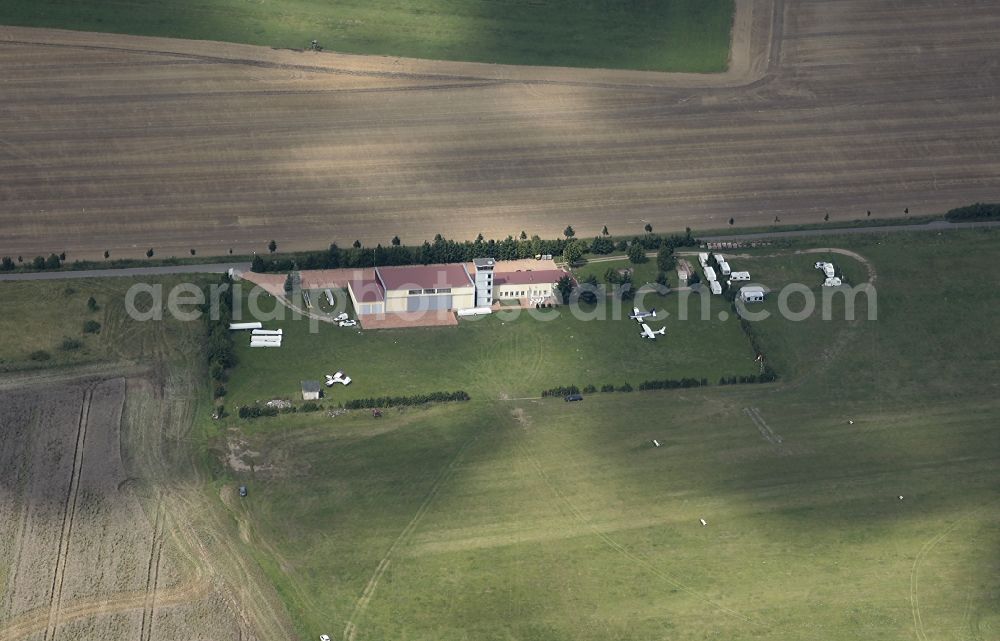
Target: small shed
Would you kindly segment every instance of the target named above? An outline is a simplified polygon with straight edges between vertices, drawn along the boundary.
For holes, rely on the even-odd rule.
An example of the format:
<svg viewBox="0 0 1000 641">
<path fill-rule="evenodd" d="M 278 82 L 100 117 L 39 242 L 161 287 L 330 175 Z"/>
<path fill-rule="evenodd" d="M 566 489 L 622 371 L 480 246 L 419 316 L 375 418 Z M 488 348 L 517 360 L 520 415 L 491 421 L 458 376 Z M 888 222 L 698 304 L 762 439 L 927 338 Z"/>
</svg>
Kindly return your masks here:
<svg viewBox="0 0 1000 641">
<path fill-rule="evenodd" d="M 319 400 L 321 387 L 319 381 L 301 381 L 301 387 L 303 400 Z"/>
</svg>

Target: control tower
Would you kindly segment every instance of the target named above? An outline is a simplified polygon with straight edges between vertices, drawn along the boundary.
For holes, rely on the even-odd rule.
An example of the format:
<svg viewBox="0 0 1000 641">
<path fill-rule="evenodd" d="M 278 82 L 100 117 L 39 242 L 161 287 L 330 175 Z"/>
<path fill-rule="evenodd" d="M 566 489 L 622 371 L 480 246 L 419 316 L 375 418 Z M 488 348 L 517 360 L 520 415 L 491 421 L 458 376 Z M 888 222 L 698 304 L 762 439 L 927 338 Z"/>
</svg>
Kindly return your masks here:
<svg viewBox="0 0 1000 641">
<path fill-rule="evenodd" d="M 477 308 L 482 307 L 491 307 L 493 303 L 494 272 L 495 262 L 494 258 L 474 258 L 475 274 L 475 305 Z"/>
</svg>

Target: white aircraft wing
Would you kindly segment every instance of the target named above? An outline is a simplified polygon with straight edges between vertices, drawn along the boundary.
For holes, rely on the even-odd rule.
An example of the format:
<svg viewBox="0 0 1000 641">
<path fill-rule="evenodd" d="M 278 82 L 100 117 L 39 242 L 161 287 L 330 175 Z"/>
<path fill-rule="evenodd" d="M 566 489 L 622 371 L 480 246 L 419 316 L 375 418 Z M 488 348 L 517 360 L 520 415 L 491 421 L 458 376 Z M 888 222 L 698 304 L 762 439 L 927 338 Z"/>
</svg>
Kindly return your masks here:
<svg viewBox="0 0 1000 641">
<path fill-rule="evenodd" d="M 641 323 L 642 329 L 642 337 L 646 338 L 655 339 L 657 335 L 665 335 L 666 327 L 661 327 L 659 330 L 653 331 L 647 323 Z"/>
</svg>

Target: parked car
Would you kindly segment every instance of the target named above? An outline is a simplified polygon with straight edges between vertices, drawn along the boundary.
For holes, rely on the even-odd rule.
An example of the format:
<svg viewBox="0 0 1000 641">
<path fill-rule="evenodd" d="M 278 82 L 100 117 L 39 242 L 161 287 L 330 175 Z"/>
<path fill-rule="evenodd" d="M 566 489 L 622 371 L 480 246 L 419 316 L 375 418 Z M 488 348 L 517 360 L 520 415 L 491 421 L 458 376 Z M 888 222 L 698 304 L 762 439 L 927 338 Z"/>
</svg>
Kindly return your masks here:
<svg viewBox="0 0 1000 641">
<path fill-rule="evenodd" d="M 564 400 L 567 402 L 582 401 L 584 397 L 580 394 L 571 394 L 566 396 L 565 396 Z"/>
<path fill-rule="evenodd" d="M 248 490 L 246 486 L 240 486 L 239 489 L 239 496 L 242 497 L 247 497 L 248 493 Z"/>
<path fill-rule="evenodd" d="M 349 320 L 343 320 L 338 323 L 340 327 L 353 327 L 357 325 L 357 321 L 352 319 L 347 319 Z"/>
<path fill-rule="evenodd" d="M 320 641 L 331 641 L 330 636 L 326 634 L 321 634 L 319 638 L 320 638 Z"/>
<path fill-rule="evenodd" d="M 339 321 L 344 321 L 349 319 L 349 315 L 345 312 L 338 314 L 334 319 L 334 321 L 341 322 Z"/>
</svg>

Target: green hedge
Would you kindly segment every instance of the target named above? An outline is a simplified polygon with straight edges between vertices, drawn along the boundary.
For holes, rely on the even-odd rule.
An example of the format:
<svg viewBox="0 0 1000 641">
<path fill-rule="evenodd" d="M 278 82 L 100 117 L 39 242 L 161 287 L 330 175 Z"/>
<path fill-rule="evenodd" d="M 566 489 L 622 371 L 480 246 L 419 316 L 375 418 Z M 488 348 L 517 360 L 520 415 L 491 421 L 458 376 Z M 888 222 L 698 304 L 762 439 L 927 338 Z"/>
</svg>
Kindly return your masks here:
<svg viewBox="0 0 1000 641">
<path fill-rule="evenodd" d="M 948 221 L 960 221 L 979 220 L 1000 218 L 1000 204 L 996 203 L 977 203 L 967 206 L 953 209 L 947 212 L 945 216 Z"/>
<path fill-rule="evenodd" d="M 391 397 L 387 396 L 349 400 L 342 405 L 346 409 L 383 408 L 397 406 L 408 406 L 419 405 L 436 402 L 458 402 L 470 400 L 470 396 L 464 391 L 460 390 L 452 392 L 438 392 L 409 396 L 399 396 Z"/>
</svg>

